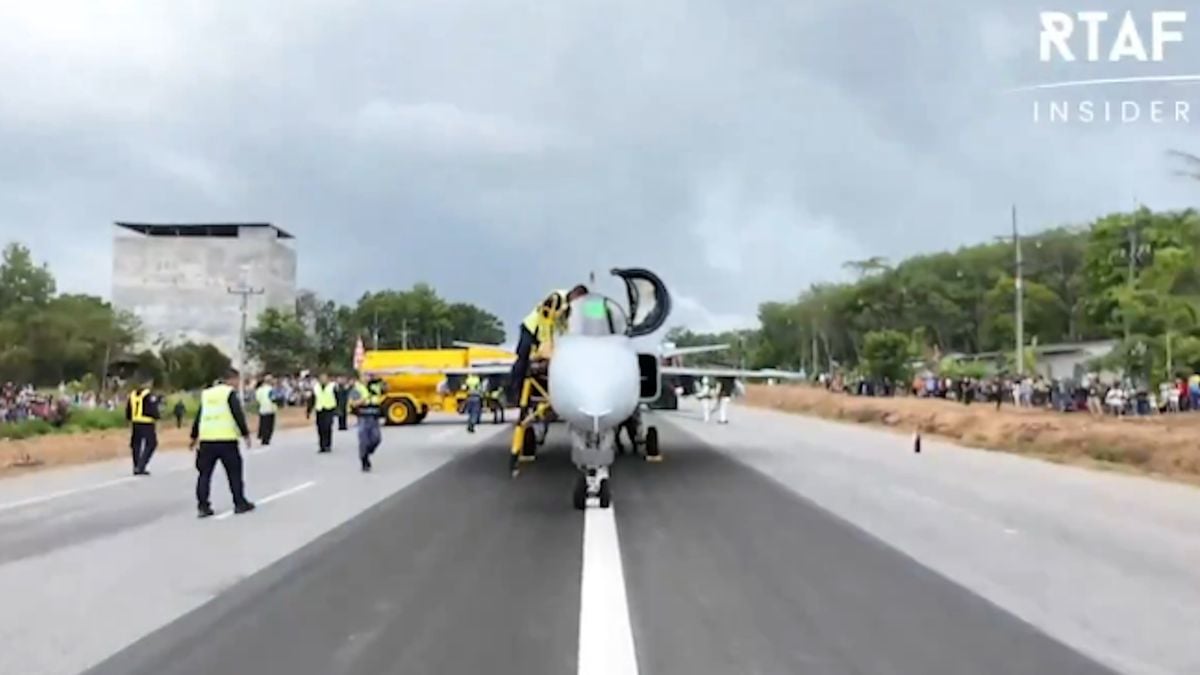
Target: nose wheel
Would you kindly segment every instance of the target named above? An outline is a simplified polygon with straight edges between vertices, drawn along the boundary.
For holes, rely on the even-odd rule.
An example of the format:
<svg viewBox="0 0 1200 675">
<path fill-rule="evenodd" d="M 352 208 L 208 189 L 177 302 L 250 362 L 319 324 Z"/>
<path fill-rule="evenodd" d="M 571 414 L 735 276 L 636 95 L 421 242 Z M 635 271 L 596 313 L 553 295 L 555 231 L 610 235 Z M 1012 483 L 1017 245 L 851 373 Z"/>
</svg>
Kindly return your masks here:
<svg viewBox="0 0 1200 675">
<path fill-rule="evenodd" d="M 587 506 L 587 500 L 591 497 L 597 497 L 601 508 L 608 509 L 611 505 L 611 491 L 610 482 L 606 469 L 588 469 L 577 476 L 573 494 L 573 505 L 578 510 L 585 510 Z"/>
</svg>

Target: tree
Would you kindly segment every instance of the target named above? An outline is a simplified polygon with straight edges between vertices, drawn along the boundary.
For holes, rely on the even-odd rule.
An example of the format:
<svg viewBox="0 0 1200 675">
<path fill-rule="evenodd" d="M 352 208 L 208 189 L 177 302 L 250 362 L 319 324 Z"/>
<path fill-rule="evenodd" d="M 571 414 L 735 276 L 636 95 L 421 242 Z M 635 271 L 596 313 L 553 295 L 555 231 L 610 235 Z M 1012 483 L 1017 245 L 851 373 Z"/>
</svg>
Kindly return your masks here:
<svg viewBox="0 0 1200 675">
<path fill-rule="evenodd" d="M 39 268 L 33 261 L 30 251 L 19 243 L 9 243 L 4 250 L 0 262 L 0 314 L 4 314 L 18 308 L 27 309 L 44 306 L 51 298 L 55 291 L 55 281 L 47 266 L 43 263 Z"/>
<path fill-rule="evenodd" d="M 864 372 L 874 377 L 898 382 L 907 381 L 911 376 L 910 364 L 914 356 L 912 346 L 907 335 L 896 330 L 884 330 L 867 333 L 864 337 L 862 351 Z"/>
<path fill-rule="evenodd" d="M 222 378 L 232 365 L 230 359 L 212 344 L 199 344 L 188 341 L 181 344 L 164 346 L 160 353 L 166 378 L 170 385 L 177 388 L 189 390 L 201 389 L 210 385 L 215 381 Z"/>
<path fill-rule="evenodd" d="M 295 373 L 311 365 L 315 351 L 313 342 L 296 314 L 268 307 L 260 316 L 256 327 L 247 333 L 247 354 L 261 365 L 262 370 L 269 373 Z"/>
</svg>

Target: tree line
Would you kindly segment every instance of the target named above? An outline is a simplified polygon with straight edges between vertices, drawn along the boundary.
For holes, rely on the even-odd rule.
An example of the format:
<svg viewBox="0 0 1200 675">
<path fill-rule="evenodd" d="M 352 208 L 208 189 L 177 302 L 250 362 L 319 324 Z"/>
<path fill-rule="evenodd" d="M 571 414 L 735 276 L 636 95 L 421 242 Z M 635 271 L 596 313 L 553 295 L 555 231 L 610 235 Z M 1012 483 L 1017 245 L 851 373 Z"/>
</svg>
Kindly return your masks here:
<svg viewBox="0 0 1200 675">
<path fill-rule="evenodd" d="M 366 349 L 422 349 L 448 347 L 456 340 L 496 344 L 505 340 L 504 326 L 498 317 L 472 304 L 443 300 L 428 284 L 418 283 L 408 290 L 386 290 L 364 293 L 352 307 L 321 298 L 311 291 L 300 292 L 294 311 L 269 309 L 262 313 L 255 328 L 247 335 L 247 354 L 268 372 L 291 373 L 308 368 L 347 372 L 351 371 L 354 345 L 360 337 Z"/>
<path fill-rule="evenodd" d="M 8 243 L 0 257 L 0 380 L 21 385 L 54 386 L 60 383 L 71 384 L 73 389 L 91 391 L 102 390 L 112 376 L 121 374 L 151 377 L 158 385 L 186 389 L 197 388 L 218 377 L 230 364 L 229 358 L 212 345 L 189 342 L 157 345 L 158 350 L 135 351 L 143 332 L 139 321 L 132 314 L 115 309 L 109 302 L 92 295 L 58 293 L 56 279 L 46 263 L 36 264 L 29 249 L 20 243 Z"/>
<path fill-rule="evenodd" d="M 133 314 L 114 308 L 109 302 L 88 294 L 58 294 L 56 279 L 47 264 L 35 262 L 29 249 L 16 242 L 8 244 L 0 255 L 0 381 L 50 387 L 64 382 L 79 390 L 98 391 L 116 375 L 152 379 L 157 387 L 190 390 L 200 388 L 218 379 L 231 364 L 231 356 L 209 343 L 160 341 L 145 349 L 143 326 Z M 365 293 L 352 307 L 324 299 L 309 290 L 299 293 L 294 309 L 264 311 L 255 329 L 248 334 L 247 357 L 259 360 L 267 370 L 284 374 L 306 368 L 321 368 L 346 372 L 351 369 L 355 339 L 362 336 L 365 346 L 424 348 L 449 345 L 453 340 L 498 343 L 505 339 L 503 324 L 493 315 L 473 305 L 441 299 L 428 284 L 418 284 L 407 290 L 387 290 Z"/>
<path fill-rule="evenodd" d="M 875 376 L 904 377 L 912 360 L 935 362 L 949 353 L 1005 352 L 1010 368 L 1015 362 L 1015 244 L 1008 238 L 944 252 L 915 256 L 893 265 L 883 257 L 845 263 L 857 278 L 851 282 L 814 284 L 791 302 L 767 302 L 759 306 L 760 329 L 740 335 L 749 366 L 803 368 L 811 372 L 841 368 Z M 1059 227 L 1021 238 L 1025 344 L 1030 345 L 1114 338 L 1120 342 L 1105 364 L 1153 380 L 1200 368 L 1200 324 L 1196 309 L 1200 299 L 1200 215 L 1193 209 L 1155 212 L 1143 207 L 1131 212 L 1113 213 L 1084 226 Z M 690 340 L 718 340 L 721 336 L 690 336 Z"/>
</svg>

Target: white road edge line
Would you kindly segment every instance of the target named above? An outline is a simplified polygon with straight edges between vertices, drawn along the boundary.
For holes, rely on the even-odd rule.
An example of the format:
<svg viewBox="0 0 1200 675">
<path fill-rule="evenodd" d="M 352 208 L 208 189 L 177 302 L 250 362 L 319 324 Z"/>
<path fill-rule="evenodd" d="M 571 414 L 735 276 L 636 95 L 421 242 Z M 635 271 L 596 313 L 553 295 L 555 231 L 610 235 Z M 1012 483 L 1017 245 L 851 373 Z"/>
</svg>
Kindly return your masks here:
<svg viewBox="0 0 1200 675">
<path fill-rule="evenodd" d="M 589 508 L 585 510 L 577 675 L 635 675 L 639 673 L 628 606 L 617 532 L 613 508 Z"/>
<path fill-rule="evenodd" d="M 96 484 L 75 488 L 67 489 L 4 504 L 0 504 L 0 511 L 8 510 L 36 504 L 72 495 L 85 493 L 137 480 L 140 477 L 129 476 L 112 480 Z"/>
<path fill-rule="evenodd" d="M 315 485 L 316 481 L 309 481 L 272 494 L 257 500 L 256 504 L 264 504 L 301 491 Z M 219 520 L 226 519 L 235 513 L 231 510 L 216 515 L 214 519 Z"/>
</svg>

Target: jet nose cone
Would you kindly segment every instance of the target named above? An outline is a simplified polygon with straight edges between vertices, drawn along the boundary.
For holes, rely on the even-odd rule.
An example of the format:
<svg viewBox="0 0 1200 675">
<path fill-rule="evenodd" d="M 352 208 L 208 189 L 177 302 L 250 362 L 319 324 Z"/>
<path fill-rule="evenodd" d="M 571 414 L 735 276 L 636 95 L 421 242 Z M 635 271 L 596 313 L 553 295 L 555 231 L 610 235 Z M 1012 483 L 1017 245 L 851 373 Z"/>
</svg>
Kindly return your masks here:
<svg viewBox="0 0 1200 675">
<path fill-rule="evenodd" d="M 627 339 L 622 336 L 600 336 L 596 337 L 564 336 L 556 344 L 549 371 L 549 380 L 551 404 L 557 414 L 573 426 L 594 430 L 611 428 L 628 418 L 636 408 L 639 390 L 639 374 L 636 354 L 628 347 Z"/>
</svg>

